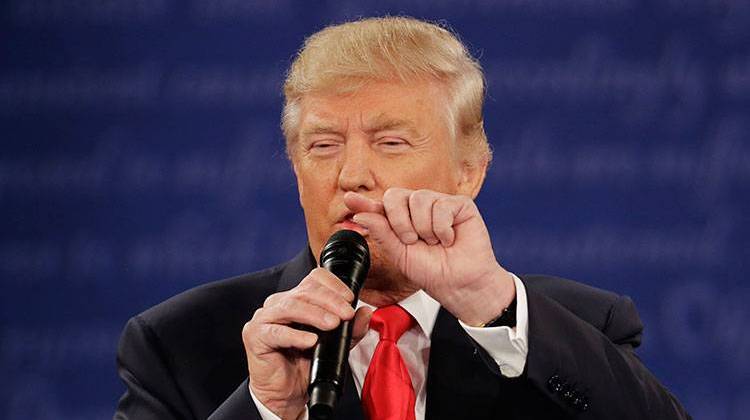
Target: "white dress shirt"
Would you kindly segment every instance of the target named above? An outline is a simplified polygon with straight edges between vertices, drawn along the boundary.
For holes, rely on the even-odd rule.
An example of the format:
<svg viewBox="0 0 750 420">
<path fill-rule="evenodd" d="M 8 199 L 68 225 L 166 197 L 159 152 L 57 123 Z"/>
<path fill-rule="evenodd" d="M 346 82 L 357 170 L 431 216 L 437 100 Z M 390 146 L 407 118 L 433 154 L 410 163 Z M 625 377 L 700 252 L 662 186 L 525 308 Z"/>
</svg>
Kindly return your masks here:
<svg viewBox="0 0 750 420">
<path fill-rule="evenodd" d="M 416 399 L 415 408 L 415 416 L 417 420 L 424 420 L 426 405 L 426 384 L 432 332 L 440 306 L 438 302 L 421 290 L 397 303 L 403 308 L 416 320 L 416 325 L 403 334 L 397 344 L 409 372 L 415 392 Z M 502 374 L 507 377 L 519 377 L 524 369 L 528 351 L 528 310 L 525 287 L 518 277 L 512 274 L 516 289 L 516 328 L 500 327 L 485 328 L 468 326 L 459 320 L 461 326 L 496 362 Z M 379 340 L 379 333 L 371 328 L 358 344 L 349 352 L 349 364 L 357 391 L 360 396 L 369 363 Z M 264 420 L 281 420 L 276 415 L 258 401 L 255 395 L 250 392 L 255 404 Z M 376 309 L 365 302 L 358 301 L 357 308 L 364 306 Z M 308 417 L 305 412 L 304 419 Z"/>
</svg>

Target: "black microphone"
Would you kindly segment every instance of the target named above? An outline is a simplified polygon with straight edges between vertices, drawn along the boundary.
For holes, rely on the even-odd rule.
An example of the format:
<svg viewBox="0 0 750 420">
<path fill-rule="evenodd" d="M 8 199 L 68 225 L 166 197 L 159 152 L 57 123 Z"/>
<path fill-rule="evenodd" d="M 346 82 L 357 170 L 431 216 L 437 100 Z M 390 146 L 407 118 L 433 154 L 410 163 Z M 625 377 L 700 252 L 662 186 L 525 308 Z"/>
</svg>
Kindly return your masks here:
<svg viewBox="0 0 750 420">
<path fill-rule="evenodd" d="M 308 408 L 311 419 L 329 419 L 333 414 L 334 408 L 342 392 L 348 365 L 348 359 L 353 323 L 349 321 L 342 321 L 338 327 L 330 331 L 319 332 L 319 340 L 315 348 L 311 365 Z M 332 235 L 325 244 L 320 256 L 320 265 L 335 275 L 353 291 L 355 297 L 352 306 L 356 305 L 358 294 L 366 278 L 370 263 L 369 250 L 366 240 L 357 232 L 349 230 L 340 230 Z"/>
</svg>

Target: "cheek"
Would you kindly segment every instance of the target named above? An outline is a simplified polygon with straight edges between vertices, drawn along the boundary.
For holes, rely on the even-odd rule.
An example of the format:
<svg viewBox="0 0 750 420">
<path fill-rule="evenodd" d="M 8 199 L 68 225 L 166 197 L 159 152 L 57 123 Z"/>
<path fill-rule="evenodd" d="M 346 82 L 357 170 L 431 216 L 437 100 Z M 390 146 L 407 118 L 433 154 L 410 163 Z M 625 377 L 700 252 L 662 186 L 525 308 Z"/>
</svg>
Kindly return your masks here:
<svg viewBox="0 0 750 420">
<path fill-rule="evenodd" d="M 300 195 L 300 202 L 302 206 L 306 213 L 315 211 L 315 209 L 319 207 L 322 201 L 320 195 L 316 190 L 314 182 L 310 182 L 310 180 L 305 181 L 299 180 L 298 183 L 300 185 L 299 189 Z"/>
<path fill-rule="evenodd" d="M 314 197 L 322 193 L 326 188 L 330 182 L 329 179 L 330 177 L 326 168 L 309 163 L 298 164 L 296 168 L 296 174 L 299 192 L 301 197 Z"/>
<path fill-rule="evenodd" d="M 335 194 L 335 184 L 331 184 L 331 177 L 324 171 L 317 171 L 312 168 L 306 168 L 297 173 L 297 179 L 300 203 L 307 218 L 310 225 L 317 225 L 327 223 L 328 210 L 333 199 L 332 190 Z"/>
<path fill-rule="evenodd" d="M 429 189 L 450 194 L 456 187 L 456 185 L 453 174 L 452 166 L 444 160 L 416 159 L 401 167 L 400 170 L 396 170 L 390 171 L 389 182 L 390 186 L 400 186 L 411 189 Z"/>
<path fill-rule="evenodd" d="M 324 171 L 309 170 L 304 176 L 298 178 L 297 182 L 301 184 L 300 192 L 309 200 L 318 201 L 322 200 L 331 188 L 331 177 Z"/>
</svg>

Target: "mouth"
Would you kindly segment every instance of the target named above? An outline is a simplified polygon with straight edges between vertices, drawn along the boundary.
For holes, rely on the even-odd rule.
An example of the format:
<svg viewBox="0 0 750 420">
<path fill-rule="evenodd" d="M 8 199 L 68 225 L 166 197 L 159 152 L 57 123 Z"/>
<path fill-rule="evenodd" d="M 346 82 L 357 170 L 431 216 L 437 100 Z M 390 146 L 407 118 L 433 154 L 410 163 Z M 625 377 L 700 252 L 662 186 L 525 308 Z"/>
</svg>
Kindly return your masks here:
<svg viewBox="0 0 750 420">
<path fill-rule="evenodd" d="M 353 219 L 355 213 L 351 212 L 348 212 L 340 218 L 336 225 L 339 230 L 344 229 L 351 230 L 355 231 L 363 236 L 367 236 L 367 229 L 356 223 Z"/>
</svg>

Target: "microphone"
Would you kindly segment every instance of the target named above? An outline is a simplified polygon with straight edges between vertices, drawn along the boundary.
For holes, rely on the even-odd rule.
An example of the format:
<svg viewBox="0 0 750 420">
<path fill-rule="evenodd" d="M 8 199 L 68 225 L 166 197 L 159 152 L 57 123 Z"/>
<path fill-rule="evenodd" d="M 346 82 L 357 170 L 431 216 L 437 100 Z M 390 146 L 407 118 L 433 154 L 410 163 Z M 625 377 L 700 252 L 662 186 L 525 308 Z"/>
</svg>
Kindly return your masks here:
<svg viewBox="0 0 750 420">
<path fill-rule="evenodd" d="M 319 332 L 318 343 L 315 347 L 311 365 L 308 408 L 311 418 L 324 420 L 332 417 L 335 406 L 342 392 L 347 370 L 353 323 L 349 321 L 342 321 L 338 327 L 330 331 Z M 352 306 L 356 305 L 357 296 L 366 278 L 370 263 L 369 250 L 366 240 L 357 232 L 350 230 L 341 230 L 331 235 L 320 254 L 320 265 L 335 275 L 353 291 L 355 297 Z"/>
</svg>

